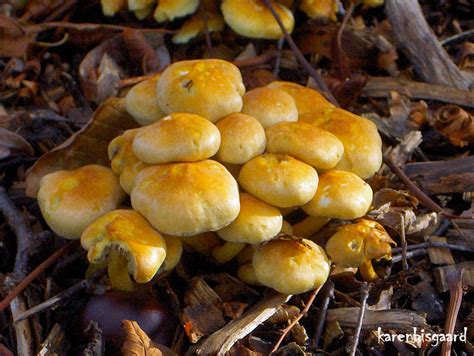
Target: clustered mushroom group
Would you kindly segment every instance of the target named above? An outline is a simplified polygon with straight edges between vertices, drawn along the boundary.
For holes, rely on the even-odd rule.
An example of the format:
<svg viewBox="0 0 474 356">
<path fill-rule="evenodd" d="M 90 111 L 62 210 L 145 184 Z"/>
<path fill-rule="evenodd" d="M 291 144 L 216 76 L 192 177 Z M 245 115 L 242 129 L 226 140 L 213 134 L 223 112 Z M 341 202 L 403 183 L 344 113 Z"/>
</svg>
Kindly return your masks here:
<svg viewBox="0 0 474 356">
<path fill-rule="evenodd" d="M 173 37 L 173 42 L 179 44 L 185 43 L 201 34 L 222 31 L 226 24 L 239 35 L 252 38 L 269 39 L 278 39 L 283 37 L 283 33 L 270 11 L 262 0 L 160 0 L 101 0 L 103 13 L 107 16 L 113 16 L 122 9 L 127 8 L 135 14 L 138 19 L 143 19 L 151 15 L 159 23 L 169 22 L 183 17 L 190 16 Z M 299 0 L 298 5 L 298 10 L 304 12 L 310 19 L 321 19 L 335 21 L 339 5 L 339 0 Z M 286 30 L 291 33 L 294 26 L 294 16 L 292 10 L 296 2 L 292 0 L 281 0 L 277 1 L 271 0 L 270 2 L 281 20 Z M 376 7 L 383 4 L 384 0 L 365 0 L 356 2 L 361 2 L 370 7 Z"/>
<path fill-rule="evenodd" d="M 109 143 L 110 168 L 91 164 L 74 170 L 51 173 L 42 178 L 38 195 L 39 204 L 46 223 L 61 237 L 80 240 L 92 266 L 108 266 L 110 281 L 114 289 L 131 290 L 135 287 L 129 275 L 138 283 L 147 283 L 160 273 L 172 270 L 179 262 L 184 246 L 206 254 L 220 264 L 235 259 L 240 265 L 236 274 L 245 282 L 264 285 L 285 294 L 299 294 L 321 286 L 330 274 L 330 260 L 343 267 L 360 267 L 362 276 L 370 280 L 378 277 L 371 266 L 371 260 L 390 256 L 391 238 L 377 222 L 367 220 L 351 221 L 363 217 L 372 205 L 372 188 L 363 180 L 376 173 L 382 162 L 381 140 L 374 124 L 366 119 L 335 107 L 315 90 L 289 82 L 276 82 L 246 92 L 240 72 L 233 64 L 222 60 L 210 59 L 175 62 L 161 73 L 134 86 L 125 97 L 125 108 L 142 127 L 126 131 Z M 325 250 L 310 239 L 311 235 L 331 219 L 341 219 L 347 221 L 329 240 Z M 306 219 L 292 226 L 283 217 L 296 209 L 302 209 L 307 215 Z M 129 206 L 121 206 L 127 194 L 131 196 Z"/>
</svg>

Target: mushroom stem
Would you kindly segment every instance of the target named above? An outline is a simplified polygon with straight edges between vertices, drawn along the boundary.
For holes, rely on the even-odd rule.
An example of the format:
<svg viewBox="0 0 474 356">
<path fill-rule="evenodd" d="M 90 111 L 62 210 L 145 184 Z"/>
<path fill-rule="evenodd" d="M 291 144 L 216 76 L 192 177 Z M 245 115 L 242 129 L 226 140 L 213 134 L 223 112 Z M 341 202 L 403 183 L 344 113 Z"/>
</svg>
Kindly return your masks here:
<svg viewBox="0 0 474 356">
<path fill-rule="evenodd" d="M 125 291 L 133 291 L 134 287 L 128 271 L 128 262 L 126 257 L 121 255 L 117 250 L 113 250 L 109 253 L 108 262 L 108 272 L 109 280 L 114 290 Z"/>
<path fill-rule="evenodd" d="M 370 260 L 366 260 L 359 268 L 359 272 L 360 270 L 361 275 L 365 281 L 372 282 L 378 279 L 379 278 L 373 267 L 373 266 Z"/>
<path fill-rule="evenodd" d="M 325 225 L 330 221 L 330 218 L 309 216 L 308 217 L 296 224 L 292 226 L 293 230 L 293 235 L 299 237 L 308 238 L 317 232 Z"/>
<path fill-rule="evenodd" d="M 218 263 L 224 263 L 228 262 L 234 258 L 241 250 L 243 250 L 246 245 L 245 243 L 227 242 L 223 245 L 215 248 L 212 252 L 213 256 Z"/>
</svg>

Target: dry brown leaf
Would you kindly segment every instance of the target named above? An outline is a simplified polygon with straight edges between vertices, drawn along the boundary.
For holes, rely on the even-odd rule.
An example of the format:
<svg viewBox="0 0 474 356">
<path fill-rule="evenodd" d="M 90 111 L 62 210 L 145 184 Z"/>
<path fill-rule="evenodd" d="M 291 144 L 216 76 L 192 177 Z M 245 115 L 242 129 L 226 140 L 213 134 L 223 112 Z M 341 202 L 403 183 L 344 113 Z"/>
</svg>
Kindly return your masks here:
<svg viewBox="0 0 474 356">
<path fill-rule="evenodd" d="M 123 356 L 140 356 L 144 355 L 151 356 L 162 356 L 163 354 L 161 350 L 156 346 L 148 336 L 140 327 L 136 321 L 124 320 L 122 322 L 122 327 L 124 330 L 126 335 L 121 350 Z"/>
<path fill-rule="evenodd" d="M 125 110 L 124 99 L 116 98 L 108 98 L 96 111 L 93 116 L 85 126 L 63 143 L 45 154 L 31 167 L 27 173 L 26 182 L 26 194 L 31 197 L 36 197 L 39 187 L 39 181 L 45 175 L 63 169 L 74 169 L 87 164 L 92 164 L 109 165 L 109 161 L 107 153 L 107 148 L 110 141 L 115 137 L 119 135 L 125 130 L 137 127 L 137 124 Z"/>
<path fill-rule="evenodd" d="M 20 24 L 14 19 L 4 15 L 0 15 L 0 57 L 25 57 L 30 44 L 34 42 L 36 35 L 32 33 L 26 34 Z"/>
<path fill-rule="evenodd" d="M 438 110 L 435 114 L 435 128 L 451 142 L 455 146 L 463 147 L 474 143 L 474 117 L 457 105 L 446 105 Z"/>
<path fill-rule="evenodd" d="M 21 136 L 4 128 L 0 128 L 0 159 L 8 158 L 11 154 L 16 153 L 31 155 L 33 155 L 34 151 L 30 143 Z"/>
</svg>

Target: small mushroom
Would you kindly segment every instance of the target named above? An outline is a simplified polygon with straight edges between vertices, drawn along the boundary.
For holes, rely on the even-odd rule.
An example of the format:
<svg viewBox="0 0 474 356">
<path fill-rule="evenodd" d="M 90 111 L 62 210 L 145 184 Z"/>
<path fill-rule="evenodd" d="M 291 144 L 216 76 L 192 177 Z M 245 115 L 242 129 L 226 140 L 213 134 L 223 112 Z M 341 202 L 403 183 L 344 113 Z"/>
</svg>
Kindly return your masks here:
<svg viewBox="0 0 474 356">
<path fill-rule="evenodd" d="M 225 116 L 240 111 L 242 107 L 242 95 L 246 92 L 239 69 L 232 63 L 216 59 L 207 59 L 205 60 L 193 60 L 176 62 L 167 67 L 158 80 L 157 85 L 158 101 L 162 110 L 167 113 L 184 112 L 196 114 L 214 122 Z"/>
<path fill-rule="evenodd" d="M 164 264 L 163 272 L 167 272 L 173 270 L 180 261 L 182 256 L 183 250 L 183 244 L 180 238 L 175 236 L 163 235 L 163 237 L 165 240 L 167 249 L 166 250 L 166 258 Z"/>
<path fill-rule="evenodd" d="M 148 164 L 161 164 L 175 162 L 189 162 L 198 161 L 209 158 L 218 151 L 221 141 L 220 133 L 217 127 L 204 118 L 198 115 L 186 113 L 173 113 L 153 124 L 142 128 L 135 135 L 132 146 L 134 153 L 138 159 Z"/>
<path fill-rule="evenodd" d="M 167 115 L 162 110 L 158 104 L 156 88 L 159 75 L 158 74 L 133 86 L 128 92 L 125 98 L 125 107 L 127 111 L 140 125 L 145 126 L 153 123 Z"/>
<path fill-rule="evenodd" d="M 318 128 L 313 125 L 302 122 L 280 122 L 266 129 L 267 143 L 267 151 L 271 153 L 280 153 L 290 155 L 312 166 L 317 169 L 330 169 L 336 166 L 343 154 L 344 148 L 343 144 L 336 136 L 329 132 Z"/>
<path fill-rule="evenodd" d="M 243 189 L 268 204 L 283 208 L 303 205 L 312 199 L 316 192 L 318 185 L 318 175 L 315 169 L 307 164 L 287 155 L 269 153 L 257 157 L 249 161 L 242 168 L 238 180 Z"/>
<path fill-rule="evenodd" d="M 265 87 L 249 90 L 243 97 L 243 106 L 241 112 L 257 119 L 265 129 L 279 122 L 286 121 L 298 121 L 298 111 L 294 99 L 283 90 Z"/>
<path fill-rule="evenodd" d="M 304 238 L 309 238 L 316 233 L 322 229 L 330 220 L 330 218 L 324 217 L 307 216 L 307 217 L 292 226 L 293 231 L 291 235 Z"/>
<path fill-rule="evenodd" d="M 338 0 L 301 0 L 299 5 L 299 9 L 305 13 L 306 15 L 312 19 L 318 19 L 335 21 L 337 20 L 336 13 L 338 9 Z"/>
<path fill-rule="evenodd" d="M 199 5 L 199 0 L 159 0 L 158 5 L 156 8 L 153 16 L 157 22 L 172 21 L 177 18 L 182 17 L 194 13 L 197 9 Z"/>
<path fill-rule="evenodd" d="M 298 115 L 302 115 L 309 112 L 319 109 L 330 107 L 335 107 L 324 96 L 317 91 L 313 89 L 306 87 L 300 85 L 292 82 L 282 81 L 275 81 L 267 85 L 268 88 L 273 88 L 282 90 L 292 96 L 295 102 L 298 111 Z"/>
<path fill-rule="evenodd" d="M 205 232 L 200 234 L 192 236 L 180 237 L 183 244 L 184 250 L 190 250 L 199 254 L 206 256 L 210 256 L 215 248 L 221 246 L 223 242 L 219 238 L 215 232 Z"/>
<path fill-rule="evenodd" d="M 135 180 L 136 184 L 131 195 L 131 200 L 133 208 L 145 216 L 150 223 L 160 232 L 174 236 L 191 236 L 209 231 L 216 231 L 228 225 L 237 217 L 240 208 L 238 188 L 237 183 L 230 173 L 218 162 L 211 160 L 206 160 L 197 162 L 160 165 L 148 167 L 141 171 Z"/>
<path fill-rule="evenodd" d="M 322 129 L 332 133 L 344 144 L 344 153 L 341 159 L 334 169 L 352 172 L 364 179 L 371 177 L 380 167 L 382 163 L 382 141 L 375 124 L 369 120 L 339 108 L 334 107 L 314 110 L 300 116 L 299 121 L 310 123 Z"/>
<path fill-rule="evenodd" d="M 279 239 L 270 241 L 258 247 L 253 257 L 253 266 L 256 278 L 262 285 L 272 288 L 281 293 L 288 294 L 300 294 L 319 287 L 327 280 L 330 270 L 330 263 L 323 249 L 312 241 L 304 239 L 300 240 L 286 239 Z"/>
<path fill-rule="evenodd" d="M 237 33 L 243 36 L 254 38 L 267 39 L 278 39 L 283 37 L 284 35 L 280 28 L 271 11 L 265 5 L 263 1 L 259 0 L 223 0 L 221 8 L 226 23 Z M 270 1 L 278 14 L 286 30 L 291 33 L 294 26 L 294 18 L 292 12 L 284 6 L 274 1 Z"/>
<path fill-rule="evenodd" d="M 341 226 L 335 234 L 333 234 L 326 244 L 326 251 L 334 263 L 342 267 L 358 267 L 364 280 L 375 281 L 378 277 L 372 266 L 371 259 L 379 260 L 383 258 L 387 259 L 391 259 L 391 245 L 397 245 L 380 224 L 370 220 L 362 219 L 356 223 Z"/>
<path fill-rule="evenodd" d="M 127 5 L 128 3 L 128 9 L 132 11 L 140 10 L 143 9 L 148 8 L 154 5 L 155 1 L 156 0 L 128 0 Z"/>
<path fill-rule="evenodd" d="M 122 135 L 115 138 L 109 143 L 108 150 L 108 155 L 111 162 L 111 168 L 115 174 L 119 175 L 120 185 L 127 194 L 131 194 L 132 189 L 135 185 L 135 178 L 139 172 L 149 166 L 137 158 L 133 152 L 132 147 L 133 140 L 139 129 L 126 130 Z"/>
<path fill-rule="evenodd" d="M 234 113 L 219 120 L 216 125 L 220 132 L 221 136 L 221 143 L 215 159 L 228 164 L 243 164 L 255 157 L 261 154 L 265 151 L 266 143 L 265 131 L 259 121 L 252 117 L 241 113 Z"/>
<path fill-rule="evenodd" d="M 88 165 L 77 169 L 68 171 L 63 170 L 48 174 L 42 177 L 37 198 L 43 217 L 50 228 L 60 236 L 70 239 L 79 239 L 85 228 L 96 219 L 102 215 L 117 208 L 125 197 L 117 177 L 110 168 L 97 165 Z"/>
<path fill-rule="evenodd" d="M 206 32 L 207 29 L 208 33 L 221 31 L 225 28 L 225 23 L 223 17 L 219 14 L 210 12 L 206 12 L 202 14 L 195 14 L 183 24 L 176 34 L 173 36 L 172 41 L 177 44 L 181 44 L 186 43 L 198 36 Z"/>
<path fill-rule="evenodd" d="M 114 289 L 121 290 L 134 290 L 129 274 L 132 274 L 136 283 L 146 283 L 150 281 L 163 263 L 166 256 L 166 242 L 160 233 L 153 229 L 147 221 L 137 211 L 120 209 L 112 211 L 102 216 L 89 225 L 81 235 L 81 245 L 88 252 L 87 256 L 90 263 L 97 264 L 107 259 L 108 265 L 109 278 Z"/>
<path fill-rule="evenodd" d="M 228 262 L 240 252 L 238 246 L 244 248 L 246 244 L 259 244 L 273 238 L 281 231 L 283 219 L 279 209 L 269 205 L 247 193 L 240 193 L 240 211 L 236 219 L 231 224 L 216 232 L 220 237 L 227 242 L 224 246 L 218 247 L 216 255 L 219 263 Z M 233 253 L 225 253 L 225 260 L 223 251 L 232 249 Z M 231 244 L 231 249 L 226 245 Z"/>
<path fill-rule="evenodd" d="M 126 6 L 126 0 L 101 0 L 101 5 L 103 13 L 106 16 L 113 16 L 122 9 Z"/>
</svg>

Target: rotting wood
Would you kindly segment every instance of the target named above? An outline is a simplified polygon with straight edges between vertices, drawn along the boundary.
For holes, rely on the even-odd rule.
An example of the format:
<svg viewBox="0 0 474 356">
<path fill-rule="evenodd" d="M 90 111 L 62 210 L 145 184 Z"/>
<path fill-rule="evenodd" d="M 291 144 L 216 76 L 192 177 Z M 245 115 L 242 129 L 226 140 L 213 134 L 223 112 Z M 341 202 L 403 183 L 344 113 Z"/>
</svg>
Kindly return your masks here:
<svg viewBox="0 0 474 356">
<path fill-rule="evenodd" d="M 438 161 L 409 163 L 404 165 L 403 169 L 409 178 L 417 182 L 425 193 L 432 194 L 460 193 L 465 192 L 474 191 L 474 155 L 447 161 Z"/>
<path fill-rule="evenodd" d="M 393 28 L 393 34 L 397 43 L 397 47 L 405 53 L 413 65 L 418 75 L 426 82 L 466 90 L 470 88 L 470 82 L 453 62 L 428 25 L 425 19 L 420 5 L 418 0 L 407 0 L 403 1 L 395 0 L 385 0 L 385 12 Z"/>
<path fill-rule="evenodd" d="M 239 340 L 247 335 L 262 323 L 272 316 L 276 311 L 279 306 L 288 301 L 291 297 L 290 295 L 278 294 L 273 294 L 266 297 L 249 310 L 241 317 L 229 323 L 221 329 L 217 331 L 206 339 L 196 350 L 196 354 L 203 355 L 221 355 L 226 353 Z"/>
<path fill-rule="evenodd" d="M 433 273 L 435 277 L 436 285 L 439 292 L 441 293 L 445 292 L 449 290 L 449 285 L 448 274 L 458 269 L 464 268 L 463 279 L 463 284 L 469 287 L 474 287 L 474 261 L 467 261 L 455 265 L 451 265 L 439 267 L 433 269 Z"/>
<path fill-rule="evenodd" d="M 474 108 L 474 92 L 470 91 L 457 89 L 444 86 L 420 82 L 404 79 L 400 79 L 389 77 L 371 77 L 363 89 L 362 95 L 368 97 L 388 97 L 391 92 L 395 91 L 406 96 L 411 99 L 415 99 L 434 100 L 457 105 Z"/>
<path fill-rule="evenodd" d="M 412 331 L 414 327 L 422 327 L 428 329 L 425 317 L 420 313 L 409 310 L 401 309 L 394 309 L 390 310 L 384 310 L 376 311 L 366 310 L 362 325 L 362 329 L 376 329 L 380 326 L 382 330 L 392 329 L 391 330 L 402 332 Z M 355 328 L 357 324 L 360 308 L 354 308 L 341 308 L 328 310 L 327 321 L 338 321 L 341 327 L 346 327 Z"/>
</svg>

